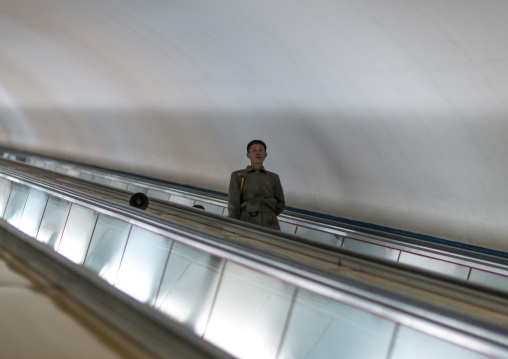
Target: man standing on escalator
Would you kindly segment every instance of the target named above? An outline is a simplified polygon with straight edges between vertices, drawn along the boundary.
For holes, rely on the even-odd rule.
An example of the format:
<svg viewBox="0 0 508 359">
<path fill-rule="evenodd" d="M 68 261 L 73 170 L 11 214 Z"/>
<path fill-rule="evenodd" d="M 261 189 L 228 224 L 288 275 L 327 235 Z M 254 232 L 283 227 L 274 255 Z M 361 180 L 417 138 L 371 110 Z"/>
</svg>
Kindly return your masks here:
<svg viewBox="0 0 508 359">
<path fill-rule="evenodd" d="M 244 169 L 235 171 L 231 174 L 228 196 L 228 216 L 240 220 L 274 229 L 280 230 L 279 223 L 277 217 L 285 208 L 285 201 L 282 187 L 278 175 L 272 172 L 266 171 L 262 164 L 267 156 L 265 143 L 260 140 L 252 140 L 247 146 L 247 157 L 252 163 Z"/>
</svg>

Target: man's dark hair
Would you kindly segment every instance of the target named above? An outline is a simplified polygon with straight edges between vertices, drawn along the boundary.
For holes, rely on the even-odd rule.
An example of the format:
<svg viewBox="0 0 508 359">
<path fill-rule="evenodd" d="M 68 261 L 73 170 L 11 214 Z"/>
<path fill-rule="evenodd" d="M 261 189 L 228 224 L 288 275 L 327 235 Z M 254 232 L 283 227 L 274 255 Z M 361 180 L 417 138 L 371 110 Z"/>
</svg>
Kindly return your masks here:
<svg viewBox="0 0 508 359">
<path fill-rule="evenodd" d="M 249 142 L 247 146 L 247 152 L 249 152 L 252 145 L 256 144 L 260 144 L 263 145 L 265 152 L 266 150 L 266 145 L 263 141 L 259 140 L 253 140 Z"/>
</svg>

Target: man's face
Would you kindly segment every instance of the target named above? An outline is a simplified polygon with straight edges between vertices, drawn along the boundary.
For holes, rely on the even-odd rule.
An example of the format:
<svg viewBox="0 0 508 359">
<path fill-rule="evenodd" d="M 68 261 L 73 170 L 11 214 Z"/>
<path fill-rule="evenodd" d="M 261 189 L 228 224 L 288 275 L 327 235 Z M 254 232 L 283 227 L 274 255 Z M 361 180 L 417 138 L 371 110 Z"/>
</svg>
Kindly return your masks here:
<svg viewBox="0 0 508 359">
<path fill-rule="evenodd" d="M 267 156 L 267 154 L 265 150 L 263 145 L 259 144 L 253 144 L 250 148 L 248 154 L 247 152 L 247 156 L 250 160 L 252 165 L 253 164 L 262 164 L 265 159 Z"/>
</svg>

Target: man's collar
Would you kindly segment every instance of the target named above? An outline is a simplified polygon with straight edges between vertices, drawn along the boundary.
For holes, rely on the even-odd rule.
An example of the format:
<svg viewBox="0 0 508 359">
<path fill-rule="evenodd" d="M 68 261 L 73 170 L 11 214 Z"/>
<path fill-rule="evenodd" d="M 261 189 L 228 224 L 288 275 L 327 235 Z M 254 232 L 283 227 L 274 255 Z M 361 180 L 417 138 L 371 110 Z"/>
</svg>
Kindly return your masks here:
<svg viewBox="0 0 508 359">
<path fill-rule="evenodd" d="M 257 171 L 250 165 L 249 165 L 246 167 L 246 171 L 250 172 L 253 171 Z M 264 167 L 263 165 L 260 169 L 260 171 L 267 172 Z"/>
</svg>

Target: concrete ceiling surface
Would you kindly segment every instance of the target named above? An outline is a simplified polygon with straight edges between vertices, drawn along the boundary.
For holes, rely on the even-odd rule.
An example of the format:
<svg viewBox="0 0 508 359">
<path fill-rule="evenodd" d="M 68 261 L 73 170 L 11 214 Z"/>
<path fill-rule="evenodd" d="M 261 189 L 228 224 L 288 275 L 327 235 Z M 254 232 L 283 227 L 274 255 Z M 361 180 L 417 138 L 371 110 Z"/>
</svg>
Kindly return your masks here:
<svg viewBox="0 0 508 359">
<path fill-rule="evenodd" d="M 508 2 L 501 0 L 343 0 L 147 0 L 0 0 L 0 144 L 152 176 L 195 186 L 226 192 L 231 171 L 246 166 L 245 144 L 256 137 L 268 142 L 266 168 L 280 174 L 289 206 L 508 251 L 508 205 L 508 140 Z"/>
</svg>

